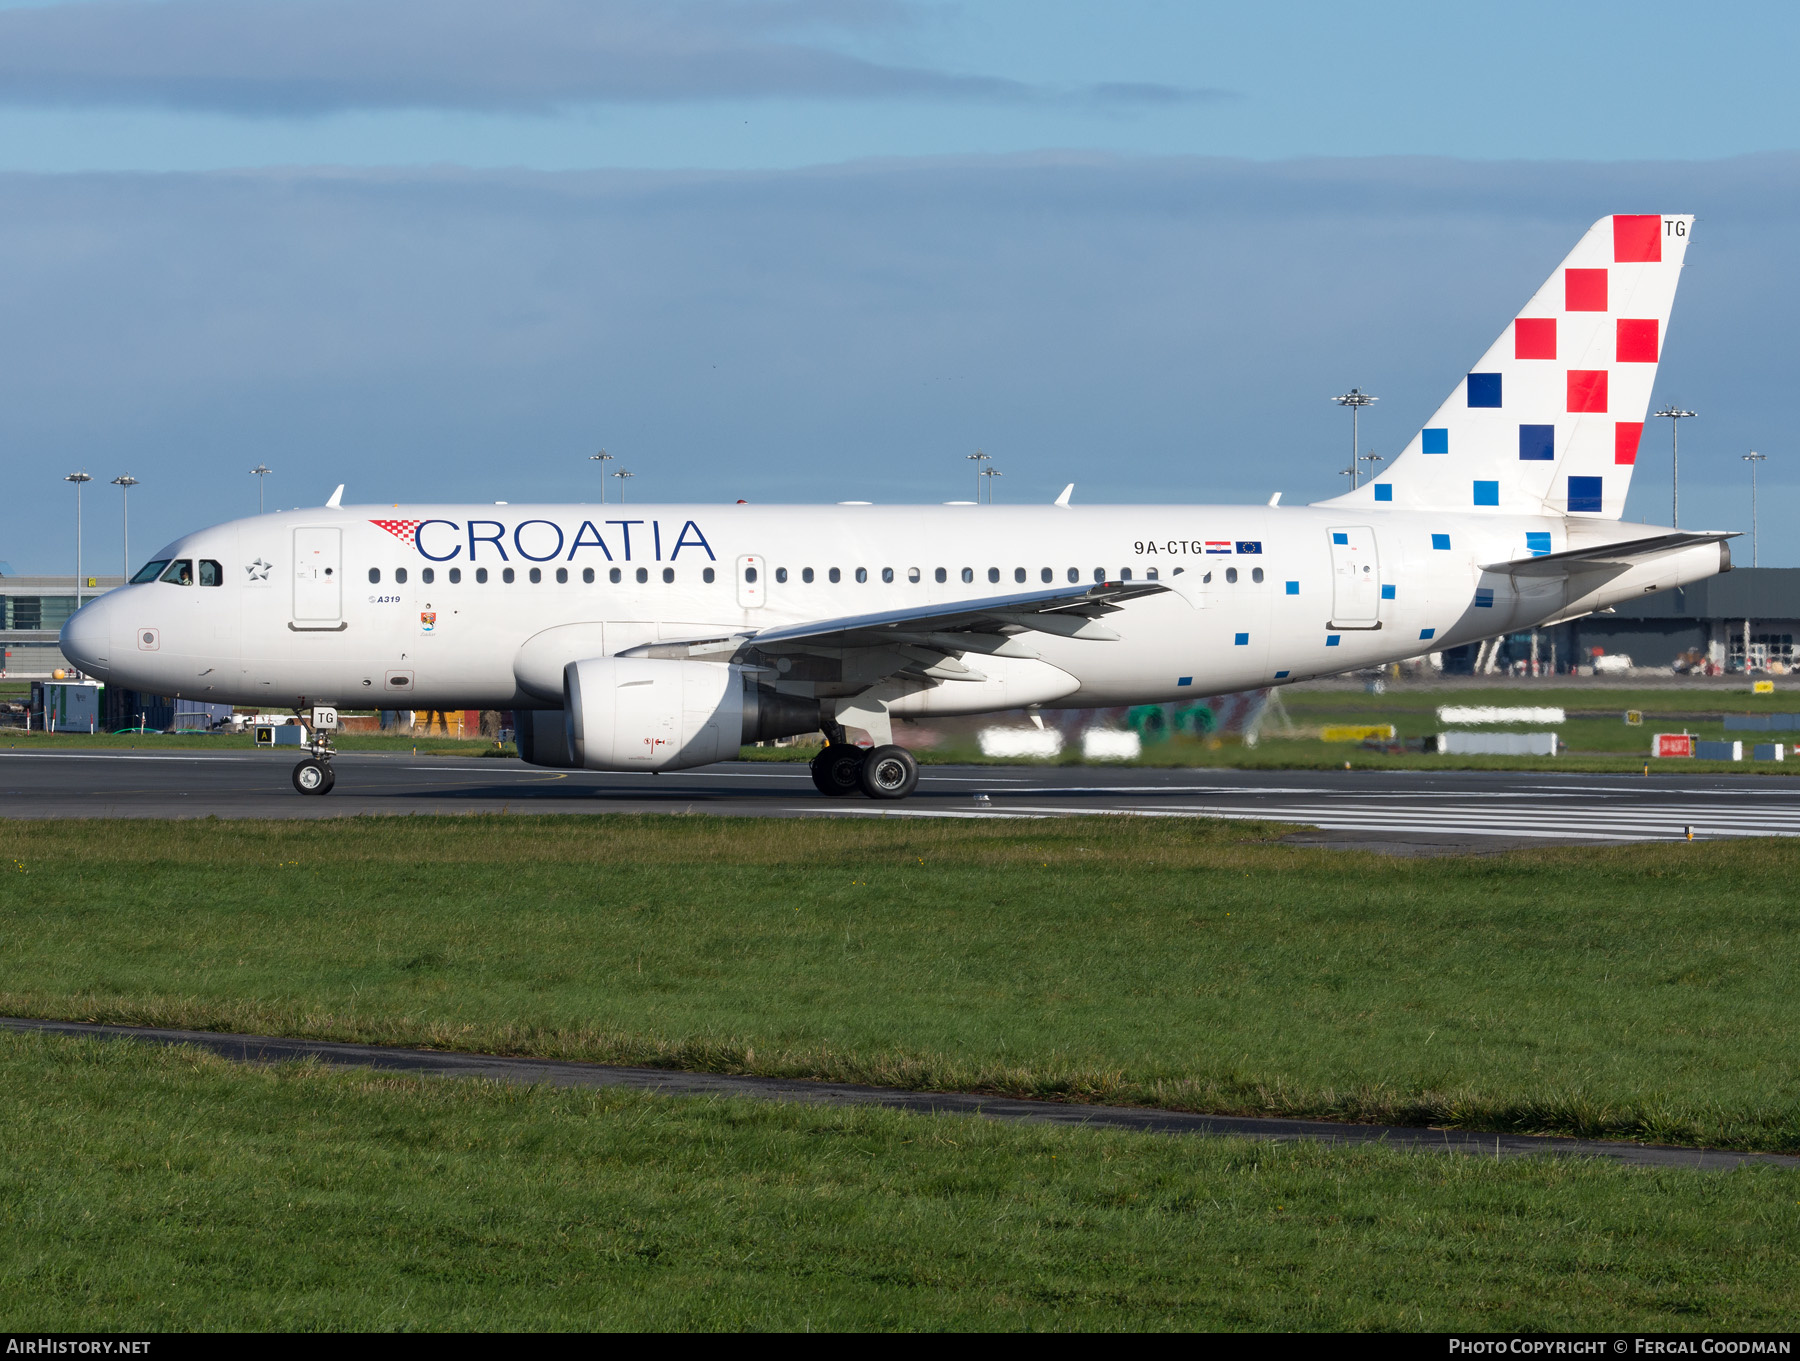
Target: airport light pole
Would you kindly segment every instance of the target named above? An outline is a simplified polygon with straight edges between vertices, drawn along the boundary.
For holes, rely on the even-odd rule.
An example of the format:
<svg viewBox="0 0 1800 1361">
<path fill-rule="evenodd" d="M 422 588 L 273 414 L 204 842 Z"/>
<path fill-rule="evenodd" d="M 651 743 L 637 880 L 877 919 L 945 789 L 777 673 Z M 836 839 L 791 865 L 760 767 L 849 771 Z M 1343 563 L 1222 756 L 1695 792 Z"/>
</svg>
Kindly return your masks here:
<svg viewBox="0 0 1800 1361">
<path fill-rule="evenodd" d="M 968 456 L 967 459 L 976 463 L 975 473 L 976 477 L 976 503 L 979 504 L 981 499 L 981 481 L 982 463 L 990 461 L 990 457 L 978 449 L 976 452 Z"/>
<path fill-rule="evenodd" d="M 1768 457 L 1754 451 L 1741 458 L 1750 464 L 1752 484 L 1752 515 L 1753 567 L 1759 566 L 1759 545 L 1757 503 L 1757 465 Z"/>
<path fill-rule="evenodd" d="M 1002 475 L 998 469 L 992 466 L 981 468 L 980 477 L 984 479 L 989 479 L 987 483 L 987 496 L 988 504 L 993 504 L 993 484 L 991 479 Z"/>
<path fill-rule="evenodd" d="M 76 610 L 82 607 L 82 541 L 81 492 L 82 484 L 94 480 L 84 470 L 66 476 L 64 480 L 75 484 L 76 492 L 76 587 L 77 591 Z"/>
<path fill-rule="evenodd" d="M 1370 476 L 1372 483 L 1378 474 L 1374 465 L 1386 460 L 1384 457 L 1372 451 L 1362 455 L 1360 461 L 1370 464 Z"/>
<path fill-rule="evenodd" d="M 1658 418 L 1671 418 L 1672 448 L 1672 527 L 1679 527 L 1678 446 L 1678 428 L 1680 420 L 1697 416 L 1696 412 L 1670 405 L 1655 413 Z"/>
<path fill-rule="evenodd" d="M 621 480 L 619 504 L 625 504 L 626 496 L 626 480 L 635 475 L 628 470 L 621 468 L 610 475 Z"/>
<path fill-rule="evenodd" d="M 112 479 L 112 484 L 120 486 L 122 493 L 122 536 L 123 564 L 122 581 L 128 582 L 131 576 L 130 565 L 128 515 L 128 496 L 129 488 L 138 484 L 139 480 L 127 474 Z"/>
<path fill-rule="evenodd" d="M 259 480 L 258 502 L 259 508 L 259 515 L 264 512 L 264 489 L 266 476 L 272 471 L 260 462 L 257 467 L 249 470 L 251 474 L 257 476 Z"/>
<path fill-rule="evenodd" d="M 1351 410 L 1353 417 L 1353 430 L 1352 457 L 1347 474 L 1351 476 L 1353 481 L 1353 491 L 1359 485 L 1358 466 L 1358 451 L 1360 447 L 1359 428 L 1360 411 L 1380 399 L 1364 393 L 1358 388 L 1352 388 L 1349 393 L 1333 397 L 1332 401 Z"/>
<path fill-rule="evenodd" d="M 607 461 L 615 461 L 613 457 L 603 449 L 598 453 L 590 457 L 590 461 L 595 461 L 603 464 Z M 600 470 L 602 474 L 601 491 L 601 504 L 606 505 L 605 490 L 605 470 L 603 466 Z"/>
</svg>

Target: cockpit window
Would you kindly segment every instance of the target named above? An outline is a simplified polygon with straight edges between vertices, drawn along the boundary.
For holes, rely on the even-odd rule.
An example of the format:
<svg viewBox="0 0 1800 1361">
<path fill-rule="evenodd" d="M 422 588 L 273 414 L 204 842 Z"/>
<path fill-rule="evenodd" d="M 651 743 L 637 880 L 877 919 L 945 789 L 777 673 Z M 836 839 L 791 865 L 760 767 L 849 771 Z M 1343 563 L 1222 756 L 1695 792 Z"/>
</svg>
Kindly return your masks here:
<svg viewBox="0 0 1800 1361">
<path fill-rule="evenodd" d="M 130 584 L 137 584 L 155 581 L 162 572 L 169 564 L 169 560 L 153 560 L 144 565 L 132 579 Z"/>
<path fill-rule="evenodd" d="M 161 576 L 161 581 L 184 586 L 191 586 L 193 582 L 192 560 L 173 560 Z"/>
<path fill-rule="evenodd" d="M 223 572 L 222 565 L 216 560 L 199 560 L 199 584 L 204 587 L 216 587 L 223 585 Z"/>
</svg>

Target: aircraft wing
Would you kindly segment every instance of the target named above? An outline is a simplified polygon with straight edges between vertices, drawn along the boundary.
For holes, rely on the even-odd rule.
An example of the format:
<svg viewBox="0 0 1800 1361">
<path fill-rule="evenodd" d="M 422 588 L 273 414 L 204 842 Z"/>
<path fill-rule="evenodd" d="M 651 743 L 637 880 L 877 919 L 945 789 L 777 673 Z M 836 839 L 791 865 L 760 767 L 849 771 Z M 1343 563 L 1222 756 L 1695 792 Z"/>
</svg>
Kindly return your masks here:
<svg viewBox="0 0 1800 1361">
<path fill-rule="evenodd" d="M 1014 633 L 1033 631 L 1090 640 L 1114 640 L 1119 636 L 1098 621 L 1131 599 L 1166 593 L 1165 584 L 1147 582 L 1104 582 L 834 618 L 709 639 L 652 644 L 633 649 L 630 655 L 708 658 L 752 649 L 763 654 L 905 645 L 956 651 L 996 652 Z"/>
<path fill-rule="evenodd" d="M 1740 535 L 1734 532 L 1672 532 L 1667 534 L 1572 549 L 1550 554 L 1485 565 L 1483 571 L 1526 576 L 1560 576 L 1583 570 L 1629 566 L 1655 556 L 1700 544 L 1721 542 Z"/>
</svg>

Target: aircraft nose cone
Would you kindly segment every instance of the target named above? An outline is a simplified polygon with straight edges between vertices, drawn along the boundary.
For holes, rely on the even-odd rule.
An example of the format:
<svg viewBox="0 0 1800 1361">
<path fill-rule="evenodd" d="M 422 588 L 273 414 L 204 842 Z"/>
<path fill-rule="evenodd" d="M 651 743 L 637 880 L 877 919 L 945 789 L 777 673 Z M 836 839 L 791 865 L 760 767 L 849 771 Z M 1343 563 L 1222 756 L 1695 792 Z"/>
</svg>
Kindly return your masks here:
<svg viewBox="0 0 1800 1361">
<path fill-rule="evenodd" d="M 107 680 L 110 667 L 111 641 L 110 613 L 104 600 L 98 600 L 83 606 L 64 624 L 60 636 L 60 645 L 63 655 L 80 670 L 100 680 Z"/>
</svg>

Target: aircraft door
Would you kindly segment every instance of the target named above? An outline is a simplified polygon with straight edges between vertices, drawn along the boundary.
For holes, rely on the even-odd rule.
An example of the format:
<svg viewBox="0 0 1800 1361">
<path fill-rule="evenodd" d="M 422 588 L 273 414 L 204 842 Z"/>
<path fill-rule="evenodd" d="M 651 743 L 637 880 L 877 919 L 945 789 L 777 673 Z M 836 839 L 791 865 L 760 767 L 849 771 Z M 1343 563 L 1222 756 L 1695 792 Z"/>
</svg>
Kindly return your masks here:
<svg viewBox="0 0 1800 1361">
<path fill-rule="evenodd" d="M 766 567 L 765 560 L 759 555 L 741 555 L 736 560 L 737 601 L 740 607 L 748 609 L 762 607 L 766 598 Z"/>
<path fill-rule="evenodd" d="M 299 527 L 293 531 L 294 556 L 293 619 L 299 626 L 330 627 L 342 622 L 342 604 L 341 529 L 334 527 Z"/>
<path fill-rule="evenodd" d="M 1329 530 L 1333 588 L 1332 627 L 1351 629 L 1372 629 L 1380 627 L 1381 575 L 1375 535 L 1371 527 L 1336 527 Z"/>
</svg>

